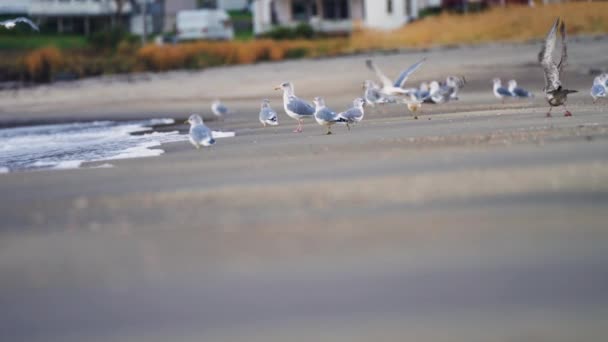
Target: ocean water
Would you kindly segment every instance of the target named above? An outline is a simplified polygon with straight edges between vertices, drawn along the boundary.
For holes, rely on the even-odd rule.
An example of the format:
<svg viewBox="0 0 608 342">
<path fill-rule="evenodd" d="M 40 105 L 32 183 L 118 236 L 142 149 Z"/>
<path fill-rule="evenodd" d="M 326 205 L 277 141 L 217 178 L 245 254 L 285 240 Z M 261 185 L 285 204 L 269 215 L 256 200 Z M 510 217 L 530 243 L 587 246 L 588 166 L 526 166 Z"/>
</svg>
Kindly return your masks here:
<svg viewBox="0 0 608 342">
<path fill-rule="evenodd" d="M 167 142 L 187 141 L 187 136 L 176 132 L 152 132 L 152 125 L 173 124 L 174 119 L 152 119 L 150 120 L 121 122 L 109 121 L 102 121 L 49 125 L 28 126 L 4 129 L 0 129 L 0 173 L 30 170 L 79 168 L 84 162 L 113 160 L 118 159 L 157 156 L 165 152 L 157 147 Z M 112 164 L 106 163 L 101 167 L 108 167 Z M 131 134 L 137 132 L 145 132 L 142 134 Z"/>
</svg>

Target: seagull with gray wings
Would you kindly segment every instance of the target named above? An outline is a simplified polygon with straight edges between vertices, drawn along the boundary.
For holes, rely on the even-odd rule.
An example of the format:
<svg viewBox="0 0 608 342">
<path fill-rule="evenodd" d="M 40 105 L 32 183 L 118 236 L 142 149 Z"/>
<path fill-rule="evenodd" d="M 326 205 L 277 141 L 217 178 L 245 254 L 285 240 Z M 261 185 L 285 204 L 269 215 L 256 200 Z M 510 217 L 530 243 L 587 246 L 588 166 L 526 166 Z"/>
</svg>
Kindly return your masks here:
<svg viewBox="0 0 608 342">
<path fill-rule="evenodd" d="M 608 73 L 604 73 L 604 74 L 599 75 L 594 78 L 593 84 L 590 92 L 594 103 L 596 102 L 598 98 L 602 97 L 602 98 L 607 96 L 608 90 Z"/>
<path fill-rule="evenodd" d="M 344 123 L 347 122 L 345 118 L 341 117 L 333 111 L 327 107 L 323 98 L 319 97 L 315 97 L 313 101 L 315 105 L 315 110 L 314 117 L 318 124 L 327 127 L 327 135 L 332 135 L 331 126 L 336 123 L 340 122 Z"/>
<path fill-rule="evenodd" d="M 381 91 L 383 94 L 388 96 L 405 95 L 409 94 L 411 90 L 404 89 L 404 86 L 409 76 L 419 68 L 424 62 L 427 58 L 423 58 L 423 59 L 417 62 L 402 72 L 399 76 L 394 82 L 390 79 L 374 64 L 372 60 L 367 60 L 366 64 L 368 68 L 376 73 L 382 83 Z"/>
<path fill-rule="evenodd" d="M 292 132 L 297 133 L 302 133 L 302 125 L 303 119 L 308 118 L 313 118 L 315 113 L 315 109 L 312 105 L 305 101 L 295 96 L 294 87 L 291 82 L 284 82 L 279 86 L 274 89 L 277 90 L 283 90 L 283 95 L 284 109 L 287 115 L 294 119 L 298 121 L 298 127 Z"/>
<path fill-rule="evenodd" d="M 203 123 L 203 119 L 197 114 L 192 114 L 186 122 L 190 124 L 189 135 L 189 139 L 192 145 L 193 145 L 198 149 L 202 146 L 210 146 L 215 144 L 215 140 L 213 136 L 213 132 Z"/>
<path fill-rule="evenodd" d="M 259 120 L 265 128 L 268 125 L 273 126 L 277 126 L 278 124 L 278 119 L 276 111 L 275 111 L 271 108 L 270 103 L 268 99 L 264 99 L 261 105 L 261 109 L 259 115 Z"/>
<path fill-rule="evenodd" d="M 545 115 L 551 118 L 551 111 L 553 107 L 563 106 L 565 110 L 564 116 L 572 116 L 572 113 L 567 110 L 566 105 L 568 94 L 578 92 L 575 90 L 565 89 L 560 81 L 560 77 L 567 62 L 567 53 L 566 30 L 564 21 L 560 21 L 560 18 L 557 18 L 545 40 L 538 55 L 538 60 L 543 69 L 545 80 L 545 84 L 543 91 L 550 107 L 549 112 Z M 557 37 L 557 30 L 559 28 L 561 39 L 561 55 L 558 62 L 553 54 L 556 49 Z"/>
<path fill-rule="evenodd" d="M 16 18 L 3 21 L 0 21 L 0 26 L 2 26 L 6 28 L 7 29 L 11 29 L 15 28 L 18 23 L 24 23 L 30 26 L 33 30 L 38 31 L 39 31 L 39 27 L 37 25 L 27 18 L 23 17 L 20 17 Z"/>
<path fill-rule="evenodd" d="M 358 98 L 353 101 L 353 104 L 351 108 L 343 112 L 338 114 L 338 118 L 341 119 L 345 122 L 348 129 L 350 132 L 350 125 L 362 121 L 364 117 L 364 107 L 366 104 L 366 100 L 362 98 Z"/>
</svg>

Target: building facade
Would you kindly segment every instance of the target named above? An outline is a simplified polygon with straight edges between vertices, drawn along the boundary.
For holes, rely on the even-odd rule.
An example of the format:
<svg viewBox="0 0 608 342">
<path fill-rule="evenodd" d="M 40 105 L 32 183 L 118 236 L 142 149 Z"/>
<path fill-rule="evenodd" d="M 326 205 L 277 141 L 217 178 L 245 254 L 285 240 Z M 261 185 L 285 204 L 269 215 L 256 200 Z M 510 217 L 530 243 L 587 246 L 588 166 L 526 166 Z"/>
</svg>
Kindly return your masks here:
<svg viewBox="0 0 608 342">
<path fill-rule="evenodd" d="M 350 32 L 356 25 L 376 29 L 395 29 L 418 17 L 419 8 L 417 0 L 254 0 L 252 7 L 254 18 L 254 34 L 261 34 L 279 25 L 286 26 L 293 26 L 303 22 L 308 23 L 317 30 L 324 32 Z"/>
</svg>

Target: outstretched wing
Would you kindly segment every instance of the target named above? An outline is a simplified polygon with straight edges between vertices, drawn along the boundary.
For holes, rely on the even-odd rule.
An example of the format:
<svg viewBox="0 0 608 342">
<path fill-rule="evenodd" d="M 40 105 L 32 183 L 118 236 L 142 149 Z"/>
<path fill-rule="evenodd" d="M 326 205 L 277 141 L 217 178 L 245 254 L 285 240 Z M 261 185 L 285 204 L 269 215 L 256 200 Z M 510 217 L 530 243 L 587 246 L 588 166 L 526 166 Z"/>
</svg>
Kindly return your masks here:
<svg viewBox="0 0 608 342">
<path fill-rule="evenodd" d="M 558 89 L 561 85 L 559 78 L 559 68 L 553 60 L 553 55 L 556 43 L 556 31 L 561 19 L 557 18 L 546 38 L 542 46 L 537 59 L 543 68 L 545 79 L 545 92 L 552 91 Z"/>
<path fill-rule="evenodd" d="M 20 23 L 19 22 L 28 24 L 30 27 L 36 31 L 39 31 L 39 29 L 37 25 L 27 18 L 23 17 L 19 17 L 12 20 L 16 23 Z"/>
<path fill-rule="evenodd" d="M 562 44 L 562 49 L 561 58 L 558 67 L 560 75 L 564 68 L 567 64 L 567 47 L 566 32 L 565 23 L 562 19 L 560 27 L 561 42 Z"/>
<path fill-rule="evenodd" d="M 367 67 L 376 73 L 379 78 L 383 84 L 384 87 L 391 87 L 393 83 L 392 82 L 373 62 L 372 60 L 367 60 L 366 63 Z"/>
<path fill-rule="evenodd" d="M 427 58 L 423 58 L 423 59 L 414 64 L 407 69 L 402 72 L 396 81 L 395 80 L 394 86 L 402 88 L 410 75 L 415 71 L 423 64 L 426 59 Z"/>
</svg>

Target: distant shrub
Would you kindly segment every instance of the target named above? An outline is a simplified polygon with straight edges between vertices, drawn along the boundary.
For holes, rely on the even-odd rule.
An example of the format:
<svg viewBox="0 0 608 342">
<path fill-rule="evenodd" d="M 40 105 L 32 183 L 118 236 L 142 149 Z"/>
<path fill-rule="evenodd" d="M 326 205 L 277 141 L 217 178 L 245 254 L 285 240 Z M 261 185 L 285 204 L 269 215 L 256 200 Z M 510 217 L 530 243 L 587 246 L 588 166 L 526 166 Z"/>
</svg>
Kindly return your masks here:
<svg viewBox="0 0 608 342">
<path fill-rule="evenodd" d="M 31 52 L 25 56 L 24 62 L 28 77 L 35 82 L 50 82 L 53 78 L 54 75 L 64 63 L 64 57 L 58 49 L 54 47 L 48 47 L 44 48 L 38 49 Z"/>
<path fill-rule="evenodd" d="M 262 38 L 267 38 L 277 40 L 309 39 L 315 38 L 316 34 L 314 30 L 310 25 L 305 23 L 301 23 L 294 27 L 290 27 L 280 26 L 276 27 L 269 31 L 261 35 Z"/>
<path fill-rule="evenodd" d="M 115 49 L 122 42 L 133 43 L 137 42 L 137 37 L 119 28 L 112 29 L 96 32 L 90 35 L 89 39 L 89 43 L 95 48 L 100 49 Z"/>
</svg>

